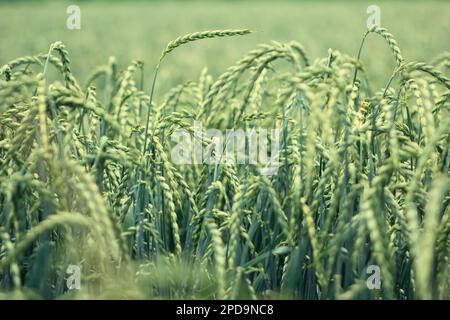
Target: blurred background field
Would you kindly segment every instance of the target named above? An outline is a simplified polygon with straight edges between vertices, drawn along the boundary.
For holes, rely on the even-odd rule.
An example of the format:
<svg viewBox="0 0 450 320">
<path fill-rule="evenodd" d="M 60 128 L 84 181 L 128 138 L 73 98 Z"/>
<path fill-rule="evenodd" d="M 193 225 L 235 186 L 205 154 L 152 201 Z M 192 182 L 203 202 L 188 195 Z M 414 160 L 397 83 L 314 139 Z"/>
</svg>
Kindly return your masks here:
<svg viewBox="0 0 450 320">
<path fill-rule="evenodd" d="M 329 47 L 355 56 L 362 36 L 366 28 L 367 6 L 375 3 L 381 7 L 381 25 L 389 30 L 395 36 L 406 60 L 419 60 L 428 61 L 439 53 L 448 50 L 450 27 L 448 20 L 450 9 L 450 1 L 318 1 L 109 1 L 0 1 L 0 65 L 21 56 L 47 52 L 51 43 L 60 40 L 66 45 L 69 51 L 75 76 L 83 81 L 94 67 L 107 62 L 109 56 L 115 56 L 121 68 L 132 60 L 141 60 L 145 62 L 147 87 L 154 67 L 161 51 L 167 42 L 185 33 L 208 29 L 249 28 L 255 31 L 250 36 L 208 41 L 189 45 L 175 52 L 169 57 L 161 71 L 159 85 L 162 92 L 182 82 L 196 78 L 206 65 L 214 76 L 219 74 L 260 43 L 295 40 L 303 44 L 312 59 L 326 56 Z M 382 38 L 372 36 L 364 49 L 363 58 L 377 87 L 383 86 L 395 62 Z M 66 29 L 67 7 L 71 4 L 78 4 L 81 9 L 81 30 L 70 30 Z"/>
</svg>

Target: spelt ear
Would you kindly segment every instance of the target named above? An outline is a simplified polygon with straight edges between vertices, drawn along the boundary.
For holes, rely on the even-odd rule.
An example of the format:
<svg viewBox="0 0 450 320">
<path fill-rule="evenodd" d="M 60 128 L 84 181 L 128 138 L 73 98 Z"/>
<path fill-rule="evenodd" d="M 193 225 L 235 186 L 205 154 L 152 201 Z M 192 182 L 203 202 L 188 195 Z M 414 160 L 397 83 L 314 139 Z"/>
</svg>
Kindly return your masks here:
<svg viewBox="0 0 450 320">
<path fill-rule="evenodd" d="M 200 32 L 196 32 L 184 35 L 177 38 L 169 43 L 163 51 L 160 57 L 161 62 L 164 58 L 164 57 L 178 47 L 187 43 L 209 38 L 227 37 L 241 35 L 246 35 L 252 32 L 248 29 L 239 29 L 235 30 L 209 30 Z"/>
</svg>

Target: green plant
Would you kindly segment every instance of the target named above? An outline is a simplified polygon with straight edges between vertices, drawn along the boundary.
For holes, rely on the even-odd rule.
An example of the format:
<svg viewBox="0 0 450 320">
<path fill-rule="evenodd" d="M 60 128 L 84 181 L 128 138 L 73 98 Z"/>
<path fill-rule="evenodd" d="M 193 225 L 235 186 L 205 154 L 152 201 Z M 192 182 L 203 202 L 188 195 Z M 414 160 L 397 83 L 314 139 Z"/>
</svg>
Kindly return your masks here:
<svg viewBox="0 0 450 320">
<path fill-rule="evenodd" d="M 327 57 L 312 60 L 300 44 L 274 42 L 254 49 L 214 81 L 204 70 L 199 78 L 171 89 L 161 101 L 155 101 L 153 94 L 160 64 L 165 56 L 185 43 L 207 38 L 248 34 L 248 30 L 209 31 L 185 35 L 171 42 L 161 54 L 149 95 L 143 91 L 143 63 L 136 61 L 119 71 L 114 59 L 95 70 L 82 87 L 72 73 L 68 51 L 61 42 L 54 43 L 47 54 L 19 58 L 0 68 L 0 288 L 4 297 L 83 298 L 245 298 L 280 297 L 300 299 L 450 298 L 449 249 L 450 82 L 443 72 L 450 55 L 442 55 L 430 64 L 404 61 L 394 37 L 384 29 L 368 30 L 382 36 L 393 52 L 397 64 L 385 88 L 373 94 L 367 70 L 360 61 L 364 40 L 356 59 L 331 49 Z M 194 119 L 223 131 L 230 127 L 246 129 L 279 128 L 282 136 L 277 175 L 264 176 L 260 165 L 219 163 L 175 165 L 170 159 L 171 133 L 180 127 L 195 135 Z M 67 265 L 80 265 L 83 274 L 81 291 L 67 291 L 64 278 Z M 370 291 L 366 285 L 367 266 L 375 264 L 381 267 L 382 289 Z M 207 148 L 213 141 L 202 135 L 193 137 Z M 61 77 L 52 80 L 47 70 L 53 65 Z"/>
</svg>

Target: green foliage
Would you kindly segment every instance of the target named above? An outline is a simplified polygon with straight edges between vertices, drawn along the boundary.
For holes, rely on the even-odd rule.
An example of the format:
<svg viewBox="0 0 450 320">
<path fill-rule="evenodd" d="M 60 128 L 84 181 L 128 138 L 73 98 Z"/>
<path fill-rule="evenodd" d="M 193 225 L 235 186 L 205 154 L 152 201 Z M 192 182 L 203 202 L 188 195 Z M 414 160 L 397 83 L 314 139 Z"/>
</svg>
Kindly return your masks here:
<svg viewBox="0 0 450 320">
<path fill-rule="evenodd" d="M 327 57 L 312 59 L 301 44 L 272 42 L 254 49 L 215 79 L 204 70 L 198 79 L 173 88 L 160 100 L 153 97 L 158 70 L 166 65 L 158 65 L 150 94 L 144 93 L 144 63 L 135 60 L 122 70 L 113 58 L 93 71 L 87 82 L 81 84 L 73 74 L 68 50 L 60 41 L 51 45 L 49 53 L 12 60 L 0 69 L 0 289 L 4 298 L 216 298 L 375 299 L 450 298 L 449 256 L 450 242 L 449 177 L 450 155 L 450 82 L 447 77 L 450 55 L 443 54 L 429 64 L 404 60 L 393 36 L 386 29 L 374 28 L 365 33 L 360 52 L 364 56 L 364 43 L 376 36 L 386 42 L 396 66 L 385 78 L 390 80 L 380 92 L 373 88 L 367 69 L 361 61 L 331 48 Z M 193 133 L 194 119 L 225 132 L 226 128 L 279 128 L 281 132 L 280 168 L 275 176 L 262 176 L 260 164 L 175 165 L 170 158 L 170 134 L 180 126 Z M 247 34 L 247 30 L 223 30 L 189 34 L 169 43 L 163 57 L 186 43 L 206 38 Z M 81 290 L 68 291 L 64 280 L 67 265 L 80 265 L 82 272 Z M 376 264 L 381 267 L 382 287 L 379 291 L 366 288 L 367 266 Z M 205 147 L 212 142 L 202 135 L 197 137 Z"/>
</svg>

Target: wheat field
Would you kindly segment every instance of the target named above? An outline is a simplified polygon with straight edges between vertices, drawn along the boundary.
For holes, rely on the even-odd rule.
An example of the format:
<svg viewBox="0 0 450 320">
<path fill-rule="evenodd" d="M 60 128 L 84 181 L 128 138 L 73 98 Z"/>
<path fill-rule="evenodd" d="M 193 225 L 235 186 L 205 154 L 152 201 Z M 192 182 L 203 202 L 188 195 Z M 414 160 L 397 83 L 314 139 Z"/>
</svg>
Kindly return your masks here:
<svg viewBox="0 0 450 320">
<path fill-rule="evenodd" d="M 450 54 L 446 51 L 425 62 L 406 59 L 395 37 L 385 28 L 360 29 L 359 51 L 348 53 L 330 48 L 324 56 L 311 56 L 307 47 L 295 41 L 271 42 L 257 46 L 215 77 L 204 67 L 197 78 L 167 88 L 159 76 L 175 53 L 213 41 L 219 47 L 231 38 L 244 42 L 254 34 L 250 29 L 207 30 L 181 35 L 163 46 L 155 68 L 137 59 L 121 69 L 115 57 L 92 69 L 82 82 L 71 65 L 71 48 L 60 41 L 51 43 L 46 53 L 17 57 L 0 66 L 0 299 L 415 299 L 450 299 L 450 178 L 450 81 L 448 77 Z M 181 128 L 207 149 L 215 140 L 195 132 L 195 121 L 223 132 L 232 127 L 246 130 L 279 129 L 278 167 L 276 174 L 265 175 L 263 165 L 246 160 L 242 163 L 175 163 L 172 158 L 174 132 Z M 362 61 L 369 42 L 382 40 L 393 67 L 384 75 L 384 87 L 374 86 L 371 71 Z M 67 266 L 79 266 L 81 286 L 75 291 L 67 287 Z M 381 287 L 373 289 L 368 285 L 369 266 L 380 269 Z"/>
</svg>

